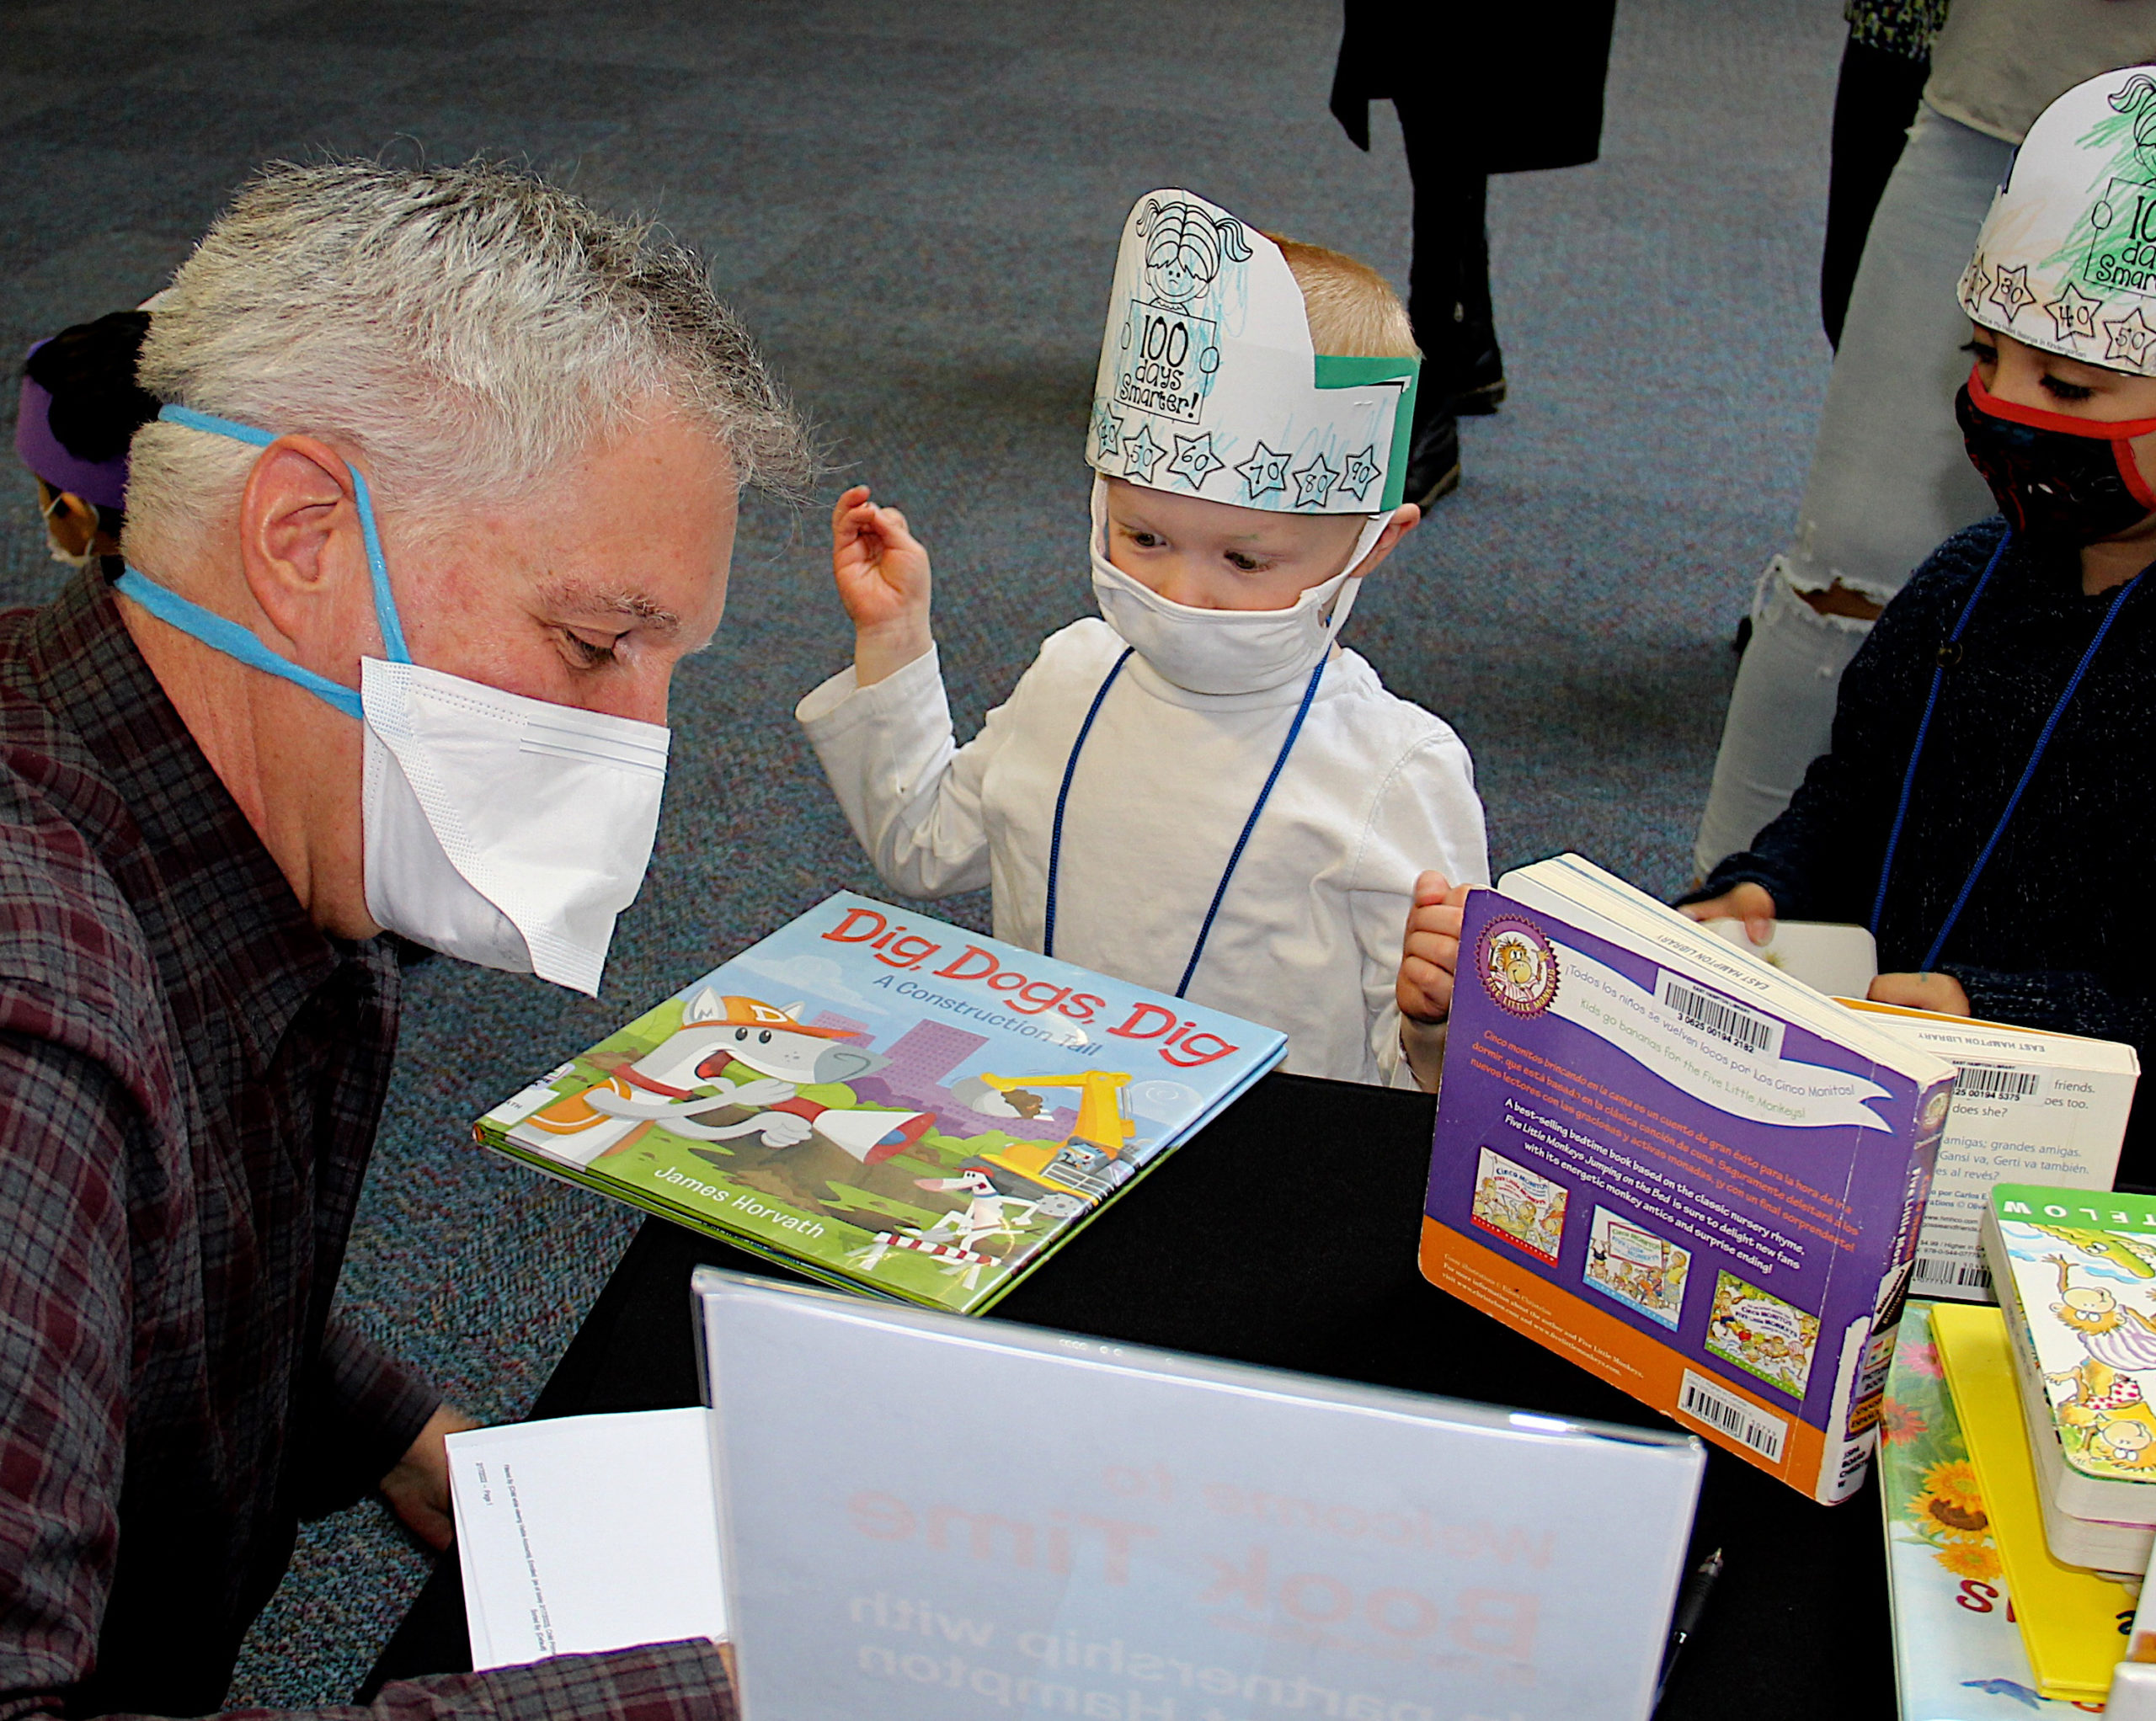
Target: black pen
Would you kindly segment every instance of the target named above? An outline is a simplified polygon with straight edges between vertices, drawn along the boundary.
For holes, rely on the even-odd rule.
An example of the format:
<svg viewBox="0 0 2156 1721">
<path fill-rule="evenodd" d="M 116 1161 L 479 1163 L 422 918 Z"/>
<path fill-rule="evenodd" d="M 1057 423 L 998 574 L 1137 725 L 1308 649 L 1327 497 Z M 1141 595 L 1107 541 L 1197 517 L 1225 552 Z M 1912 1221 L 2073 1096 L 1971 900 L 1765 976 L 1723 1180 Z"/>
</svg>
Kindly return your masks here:
<svg viewBox="0 0 2156 1721">
<path fill-rule="evenodd" d="M 1675 1609 L 1672 1631 L 1663 1656 L 1649 1713 L 1658 1709 L 1680 1652 L 1694 1632 L 1709 1596 L 1723 1568 L 1723 1552 L 1718 1548 L 1690 1573 L 1681 1587 Z"/>
</svg>

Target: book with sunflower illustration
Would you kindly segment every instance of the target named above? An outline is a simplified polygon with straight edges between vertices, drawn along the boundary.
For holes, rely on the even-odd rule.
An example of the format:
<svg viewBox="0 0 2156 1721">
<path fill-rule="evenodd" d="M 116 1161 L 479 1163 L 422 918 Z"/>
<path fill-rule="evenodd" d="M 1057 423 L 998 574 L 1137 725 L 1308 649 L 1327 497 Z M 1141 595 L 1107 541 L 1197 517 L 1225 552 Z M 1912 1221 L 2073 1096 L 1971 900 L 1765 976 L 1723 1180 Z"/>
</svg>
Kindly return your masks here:
<svg viewBox="0 0 2156 1721">
<path fill-rule="evenodd" d="M 1934 1160 L 1951 1103 L 1953 1063 L 1823 995 L 1574 855 L 1518 869 L 1469 899 L 1427 1191 L 1421 1266 L 1434 1283 L 1822 1503 L 1848 1500 L 1864 1483 L 1896 1326 L 1911 1281 Z"/>
<path fill-rule="evenodd" d="M 2073 1702 L 2103 1702 L 2114 1669 L 2124 1654 L 2134 1609 L 2133 1592 L 2117 1580 L 2057 1560 L 2047 1543 L 2004 1320 L 1997 1307 L 1941 1304 L 1929 1310 L 1933 1345 L 1977 1484 L 1975 1499 L 1987 1519 L 2036 1688 L 2042 1695 Z"/>
<path fill-rule="evenodd" d="M 1934 1345 L 1929 1303 L 1911 1302 L 1898 1330 L 1882 1407 L 1879 1464 L 1901 1721 L 1966 1721 L 2054 1711 L 2063 1716 L 2083 1712 L 2041 1696 L 2013 1616 L 1992 1525 Z"/>
</svg>

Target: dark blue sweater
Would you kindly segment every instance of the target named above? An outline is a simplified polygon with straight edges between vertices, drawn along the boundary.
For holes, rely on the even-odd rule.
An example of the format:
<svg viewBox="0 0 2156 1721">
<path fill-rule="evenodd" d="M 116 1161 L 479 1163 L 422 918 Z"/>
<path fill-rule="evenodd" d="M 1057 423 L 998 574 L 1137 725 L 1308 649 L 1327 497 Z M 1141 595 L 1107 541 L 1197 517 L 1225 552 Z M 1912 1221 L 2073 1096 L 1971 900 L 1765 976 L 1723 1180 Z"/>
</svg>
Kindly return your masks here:
<svg viewBox="0 0 2156 1721">
<path fill-rule="evenodd" d="M 1977 1017 L 2130 1042 L 2150 1063 L 2156 905 L 2141 902 L 2156 813 L 2156 581 L 2143 575 L 2128 595 L 1935 967 L 1960 980 Z M 2015 542 L 2008 546 L 1945 670 L 1876 930 L 1881 972 L 1915 971 L 2009 797 L 2043 724 L 2115 594 L 2084 595 L 2075 555 Z M 1764 886 L 1785 918 L 1869 924 L 1906 766 L 1940 651 L 2006 527 L 1996 517 L 1949 538 L 1887 607 L 1842 679 L 1829 752 L 1813 761 L 1787 810 L 1712 874 L 1695 901 L 1749 880 Z M 2140 1089 L 2119 1172 L 2121 1186 L 2156 1187 L 2156 1070 Z"/>
</svg>

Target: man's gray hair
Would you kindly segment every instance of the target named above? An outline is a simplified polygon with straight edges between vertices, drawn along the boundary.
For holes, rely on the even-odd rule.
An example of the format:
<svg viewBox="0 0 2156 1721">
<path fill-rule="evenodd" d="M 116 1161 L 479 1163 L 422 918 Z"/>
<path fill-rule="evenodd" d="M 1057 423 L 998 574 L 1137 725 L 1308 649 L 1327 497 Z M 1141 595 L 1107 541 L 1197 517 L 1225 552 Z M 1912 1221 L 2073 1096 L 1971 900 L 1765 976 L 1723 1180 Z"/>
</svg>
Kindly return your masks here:
<svg viewBox="0 0 2156 1721">
<path fill-rule="evenodd" d="M 157 301 L 137 374 L 156 397 L 279 434 L 312 433 L 354 452 L 383 504 L 430 515 L 475 501 L 515 502 L 589 448 L 659 408 L 704 428 L 727 450 L 740 482 L 793 494 L 814 476 L 815 463 L 803 424 L 739 322 L 714 296 L 701 259 L 533 176 L 489 163 L 402 169 L 360 160 L 270 166 L 238 194 Z M 128 547 L 165 561 L 231 514 L 256 450 L 166 423 L 139 430 L 131 448 Z"/>
</svg>

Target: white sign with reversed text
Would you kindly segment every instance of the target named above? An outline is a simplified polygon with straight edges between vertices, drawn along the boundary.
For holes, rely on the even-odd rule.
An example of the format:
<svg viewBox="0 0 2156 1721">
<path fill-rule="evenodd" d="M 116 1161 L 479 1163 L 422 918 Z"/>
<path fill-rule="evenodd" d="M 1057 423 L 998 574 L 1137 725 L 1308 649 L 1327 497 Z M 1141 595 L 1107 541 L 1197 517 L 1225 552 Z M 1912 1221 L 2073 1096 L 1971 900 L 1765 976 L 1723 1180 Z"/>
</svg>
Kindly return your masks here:
<svg viewBox="0 0 2156 1721">
<path fill-rule="evenodd" d="M 1066 1714 L 1107 1721 L 1614 1721 L 1646 1717 L 1670 1617 L 1705 1455 L 1689 1437 L 1593 1426 L 925 1312 L 707 1271 L 698 1273 L 726 1529 L 728 1596 L 748 1721 L 1001 1721 Z"/>
</svg>

